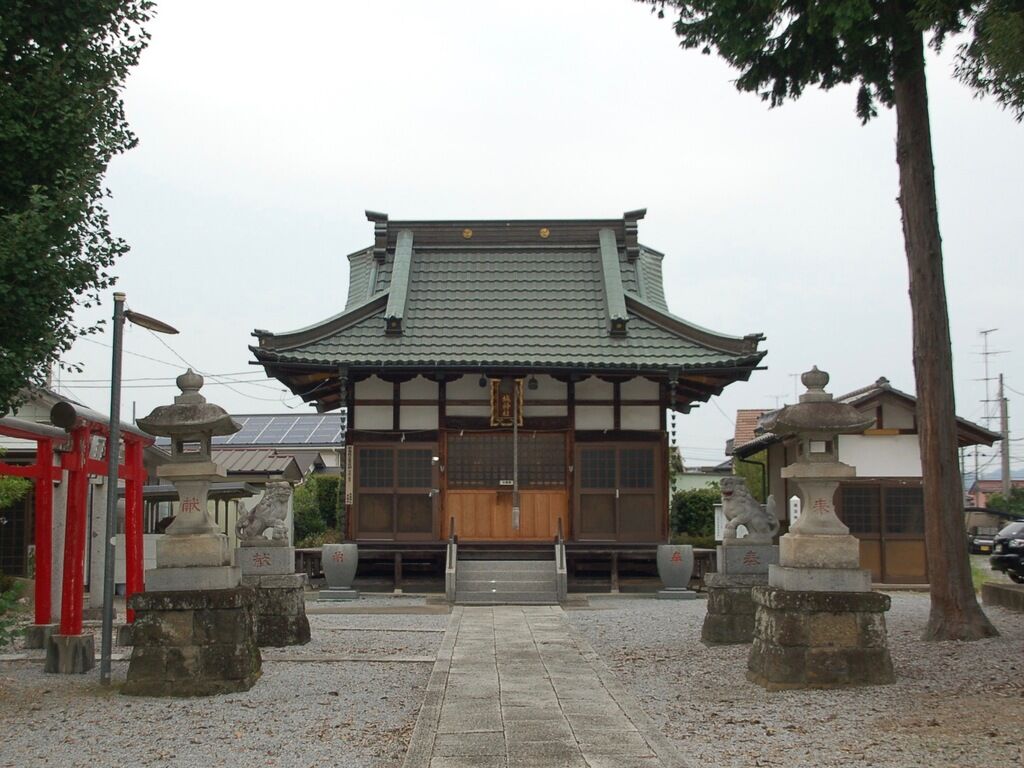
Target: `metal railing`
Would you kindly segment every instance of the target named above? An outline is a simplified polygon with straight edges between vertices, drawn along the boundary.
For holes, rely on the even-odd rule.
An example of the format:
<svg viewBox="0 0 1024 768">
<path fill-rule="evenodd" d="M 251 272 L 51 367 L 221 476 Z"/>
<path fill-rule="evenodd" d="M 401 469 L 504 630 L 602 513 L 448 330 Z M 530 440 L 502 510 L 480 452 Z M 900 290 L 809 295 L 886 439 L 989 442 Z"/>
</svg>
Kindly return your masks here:
<svg viewBox="0 0 1024 768">
<path fill-rule="evenodd" d="M 555 541 L 555 565 L 556 587 L 556 596 L 559 602 L 563 602 L 567 597 L 567 569 L 562 517 L 558 517 L 557 533 Z"/>
<path fill-rule="evenodd" d="M 448 542 L 446 550 L 445 585 L 446 600 L 450 603 L 454 603 L 456 598 L 457 553 L 458 539 L 456 531 L 456 525 L 454 515 L 450 519 L 450 524 Z"/>
</svg>

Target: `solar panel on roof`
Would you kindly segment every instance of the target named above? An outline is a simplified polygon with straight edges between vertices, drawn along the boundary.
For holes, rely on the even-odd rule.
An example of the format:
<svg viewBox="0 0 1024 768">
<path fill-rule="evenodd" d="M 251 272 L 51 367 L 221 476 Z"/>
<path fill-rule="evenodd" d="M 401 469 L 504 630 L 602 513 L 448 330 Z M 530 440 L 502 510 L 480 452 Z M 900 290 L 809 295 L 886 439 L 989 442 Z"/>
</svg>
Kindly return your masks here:
<svg viewBox="0 0 1024 768">
<path fill-rule="evenodd" d="M 301 443 L 306 442 L 313 433 L 318 423 L 313 422 L 305 417 L 301 417 L 285 435 L 282 442 L 291 444 L 294 443 Z"/>
<path fill-rule="evenodd" d="M 233 435 L 227 443 L 232 445 L 241 444 L 255 444 L 257 438 L 260 434 L 269 424 L 273 417 L 267 416 L 254 416 L 249 417 L 243 429 Z"/>
</svg>

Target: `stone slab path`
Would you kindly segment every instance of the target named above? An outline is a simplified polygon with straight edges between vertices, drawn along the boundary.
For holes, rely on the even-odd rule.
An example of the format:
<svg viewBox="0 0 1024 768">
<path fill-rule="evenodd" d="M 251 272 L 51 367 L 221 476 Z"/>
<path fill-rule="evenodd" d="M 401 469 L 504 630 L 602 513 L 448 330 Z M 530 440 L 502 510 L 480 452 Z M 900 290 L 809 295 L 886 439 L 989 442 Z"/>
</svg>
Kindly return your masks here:
<svg viewBox="0 0 1024 768">
<path fill-rule="evenodd" d="M 684 768 L 684 763 L 631 696 L 626 693 L 587 642 L 571 629 L 559 606 L 454 607 L 433 670 L 403 768 Z"/>
</svg>

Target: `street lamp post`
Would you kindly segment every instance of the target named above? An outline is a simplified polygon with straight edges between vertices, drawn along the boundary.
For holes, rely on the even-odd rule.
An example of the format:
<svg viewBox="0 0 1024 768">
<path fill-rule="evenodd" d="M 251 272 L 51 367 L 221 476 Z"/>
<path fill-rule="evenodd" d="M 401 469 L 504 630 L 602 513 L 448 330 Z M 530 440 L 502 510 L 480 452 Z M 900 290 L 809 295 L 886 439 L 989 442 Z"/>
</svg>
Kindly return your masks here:
<svg viewBox="0 0 1024 768">
<path fill-rule="evenodd" d="M 178 334 L 176 329 L 158 320 L 124 308 L 126 295 L 122 292 L 114 292 L 110 413 L 107 446 L 107 502 L 105 528 L 106 537 L 104 563 L 103 603 L 100 676 L 102 685 L 109 685 L 111 680 L 111 659 L 114 610 L 113 606 L 115 571 L 116 512 L 117 507 L 118 471 L 120 456 L 120 415 L 123 329 L 125 320 L 154 331 L 169 334 Z"/>
</svg>

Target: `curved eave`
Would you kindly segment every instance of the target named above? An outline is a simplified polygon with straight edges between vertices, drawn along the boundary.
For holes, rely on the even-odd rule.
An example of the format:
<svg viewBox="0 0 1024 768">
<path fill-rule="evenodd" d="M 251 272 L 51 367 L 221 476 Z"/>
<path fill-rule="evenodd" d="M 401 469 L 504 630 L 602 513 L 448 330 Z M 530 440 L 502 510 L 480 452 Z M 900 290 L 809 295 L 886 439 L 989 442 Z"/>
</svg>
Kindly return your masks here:
<svg viewBox="0 0 1024 768">
<path fill-rule="evenodd" d="M 265 330 L 257 329 L 251 334 L 259 340 L 258 347 L 249 347 L 255 351 L 259 350 L 273 350 L 277 352 L 283 352 L 316 342 L 333 335 L 386 308 L 389 292 L 384 291 L 353 308 L 313 325 L 287 332 L 276 334 Z"/>
<path fill-rule="evenodd" d="M 625 293 L 627 310 L 680 337 L 724 354 L 745 355 L 756 354 L 759 342 L 766 338 L 762 333 L 754 333 L 741 337 L 720 334 L 658 309 L 646 303 L 633 293 Z"/>
</svg>

